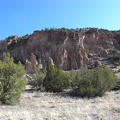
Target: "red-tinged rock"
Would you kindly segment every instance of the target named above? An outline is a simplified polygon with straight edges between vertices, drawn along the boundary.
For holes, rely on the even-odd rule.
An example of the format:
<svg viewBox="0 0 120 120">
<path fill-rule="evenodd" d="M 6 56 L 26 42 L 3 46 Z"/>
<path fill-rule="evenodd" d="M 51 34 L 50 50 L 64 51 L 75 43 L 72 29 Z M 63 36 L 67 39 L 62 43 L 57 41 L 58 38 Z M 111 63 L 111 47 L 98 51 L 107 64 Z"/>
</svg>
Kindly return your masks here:
<svg viewBox="0 0 120 120">
<path fill-rule="evenodd" d="M 21 61 L 24 65 L 25 63 L 27 71 L 31 71 L 34 68 L 41 65 L 44 70 L 48 65 L 55 65 L 60 68 L 64 70 L 77 69 L 81 68 L 81 67 L 89 62 L 89 58 L 91 59 L 94 54 L 102 57 L 106 57 L 108 53 L 109 50 L 118 49 L 119 51 L 120 47 L 119 45 L 120 37 L 120 32 L 104 30 L 102 29 L 93 28 L 85 29 L 75 29 L 77 30 L 71 29 L 67 29 L 63 28 L 65 29 L 48 29 L 39 31 L 35 31 L 33 34 L 24 36 L 19 38 L 20 37 L 14 36 L 8 37 L 6 41 L 4 41 L 0 42 L 0 59 L 2 58 L 2 54 L 5 50 L 6 51 L 10 52 L 12 57 L 14 57 L 16 61 Z"/>
</svg>

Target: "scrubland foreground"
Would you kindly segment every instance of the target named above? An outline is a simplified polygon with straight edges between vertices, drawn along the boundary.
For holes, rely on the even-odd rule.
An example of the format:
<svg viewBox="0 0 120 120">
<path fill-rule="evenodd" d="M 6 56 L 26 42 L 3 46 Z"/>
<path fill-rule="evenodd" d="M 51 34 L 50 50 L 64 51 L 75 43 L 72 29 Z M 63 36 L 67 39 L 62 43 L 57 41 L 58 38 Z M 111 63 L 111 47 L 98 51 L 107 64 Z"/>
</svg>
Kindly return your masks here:
<svg viewBox="0 0 120 120">
<path fill-rule="evenodd" d="M 86 98 L 74 97 L 69 96 L 67 93 L 57 93 L 37 92 L 27 92 L 22 93 L 20 104 L 15 106 L 1 105 L 0 108 L 0 120 L 120 120 L 120 90 L 116 91 L 114 91 L 106 92 L 104 96 L 103 97 L 89 98 L 91 99 Z"/>
<path fill-rule="evenodd" d="M 0 84 L 0 120 L 120 120 L 120 89 L 116 91 L 109 91 L 114 85 L 116 77 L 112 74 L 111 70 L 101 65 L 112 65 L 111 68 L 115 68 L 114 73 L 119 74 L 118 76 L 120 79 L 120 38 L 120 31 L 111 31 L 100 29 L 93 28 L 85 29 L 67 29 L 64 28 L 60 29 L 47 29 L 39 31 L 35 31 L 32 35 L 26 35 L 20 38 L 16 36 L 11 36 L 0 42 L 0 60 L 5 56 L 5 60 L 4 58 L 0 63 L 1 74 L 0 75 L 1 79 Z M 66 78 L 70 75 L 65 75 L 61 70 L 53 69 L 49 69 L 50 71 L 44 74 L 47 76 L 39 74 L 35 79 L 41 84 L 36 84 L 36 80 L 31 84 L 38 86 L 32 86 L 38 88 L 44 87 L 47 92 L 43 92 L 31 91 L 27 90 L 21 94 L 25 87 L 27 83 L 21 77 L 27 73 L 31 73 L 34 68 L 46 69 L 49 66 L 54 65 L 63 70 L 68 71 L 74 69 L 78 69 L 87 64 L 89 69 L 93 69 L 91 71 L 87 69 L 83 70 L 80 74 L 75 74 L 75 76 L 71 77 L 70 86 L 69 85 Z M 67 94 L 61 91 L 70 87 L 72 87 L 74 93 L 81 96 L 88 96 L 88 98 L 74 97 Z M 25 68 L 21 65 L 24 64 L 27 71 L 22 70 Z M 58 93 L 48 93 L 50 92 L 60 92 Z M 101 97 L 96 97 L 100 95 L 104 95 Z M 10 54 L 6 53 L 2 53 L 7 51 Z M 15 105 L 11 105 L 18 103 L 20 104 Z M 19 65 L 15 65 L 14 62 L 18 64 Z M 94 96 L 94 98 L 87 99 Z M 118 83 L 118 89 L 120 86 Z M 51 85 L 53 87 L 48 87 Z M 22 85 L 19 83 L 23 83 Z M 20 103 L 19 102 L 20 97 Z"/>
</svg>

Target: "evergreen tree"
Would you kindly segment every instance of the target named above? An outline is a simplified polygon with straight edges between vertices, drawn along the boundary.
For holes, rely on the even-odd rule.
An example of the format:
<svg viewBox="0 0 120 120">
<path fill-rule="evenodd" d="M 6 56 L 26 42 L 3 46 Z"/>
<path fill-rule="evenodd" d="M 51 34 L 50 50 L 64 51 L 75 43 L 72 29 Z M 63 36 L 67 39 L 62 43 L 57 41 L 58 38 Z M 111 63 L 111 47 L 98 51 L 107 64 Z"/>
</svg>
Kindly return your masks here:
<svg viewBox="0 0 120 120">
<path fill-rule="evenodd" d="M 47 73 L 45 78 L 43 82 L 43 84 L 46 90 L 52 92 L 61 92 L 65 89 L 69 87 L 69 82 L 68 75 L 61 70 L 56 68 L 57 67 L 51 66 L 50 65 L 47 69 Z"/>
<path fill-rule="evenodd" d="M 107 91 L 113 88 L 116 84 L 116 78 L 115 74 L 112 70 L 111 68 L 104 66 L 98 66 L 97 68 L 90 70 L 86 68 L 84 68 L 79 72 L 77 74 L 76 73 L 71 85 L 72 87 L 72 92 L 74 95 L 85 96 L 92 97 L 97 96 L 101 96 Z"/>
<path fill-rule="evenodd" d="M 11 58 L 9 53 L 3 53 L 3 59 L 4 60 L 0 61 L 0 101 L 4 104 L 15 104 L 19 102 L 20 96 L 22 91 L 25 87 L 27 82 L 24 76 L 26 72 L 23 65 L 19 62 L 20 63 L 16 64 L 13 62 L 13 58 L 12 57 Z"/>
</svg>

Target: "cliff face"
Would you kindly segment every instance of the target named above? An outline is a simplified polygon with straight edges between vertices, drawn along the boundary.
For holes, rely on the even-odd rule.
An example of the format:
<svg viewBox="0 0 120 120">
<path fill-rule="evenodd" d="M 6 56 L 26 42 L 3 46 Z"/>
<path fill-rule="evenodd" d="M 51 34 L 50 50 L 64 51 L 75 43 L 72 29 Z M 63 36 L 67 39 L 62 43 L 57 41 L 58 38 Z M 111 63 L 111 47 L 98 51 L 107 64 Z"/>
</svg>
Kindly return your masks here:
<svg viewBox="0 0 120 120">
<path fill-rule="evenodd" d="M 12 57 L 14 57 L 14 58 L 16 62 L 20 60 L 23 64 L 26 64 L 26 68 L 28 72 L 29 71 L 37 66 L 39 66 L 42 68 L 46 68 L 49 64 L 54 64 L 58 67 L 64 70 L 77 69 L 86 64 L 89 62 L 89 58 L 90 54 L 95 54 L 99 55 L 103 57 L 107 55 L 108 51 L 114 49 L 120 49 L 120 33 L 97 29 L 80 29 L 76 30 L 60 29 L 52 29 L 50 30 L 46 30 L 36 31 L 31 35 L 27 35 L 23 37 L 19 38 L 15 36 L 8 37 L 5 41 L 1 41 L 0 44 L 0 59 L 2 58 L 2 54 L 5 50 L 6 51 L 10 52 Z"/>
</svg>

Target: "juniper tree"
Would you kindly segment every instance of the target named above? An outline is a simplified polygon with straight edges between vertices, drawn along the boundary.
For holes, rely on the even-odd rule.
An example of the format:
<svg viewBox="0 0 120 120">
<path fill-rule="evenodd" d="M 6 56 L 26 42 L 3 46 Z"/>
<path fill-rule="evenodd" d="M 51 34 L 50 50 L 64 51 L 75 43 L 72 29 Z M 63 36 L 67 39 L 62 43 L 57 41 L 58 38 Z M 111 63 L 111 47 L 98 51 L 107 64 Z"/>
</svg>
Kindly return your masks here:
<svg viewBox="0 0 120 120">
<path fill-rule="evenodd" d="M 3 53 L 3 59 L 4 60 L 0 61 L 0 101 L 4 104 L 15 104 L 19 102 L 20 96 L 22 91 L 25 87 L 27 82 L 24 76 L 26 72 L 23 65 L 19 62 L 18 64 L 15 64 L 12 57 L 11 58 L 9 53 Z"/>
</svg>

